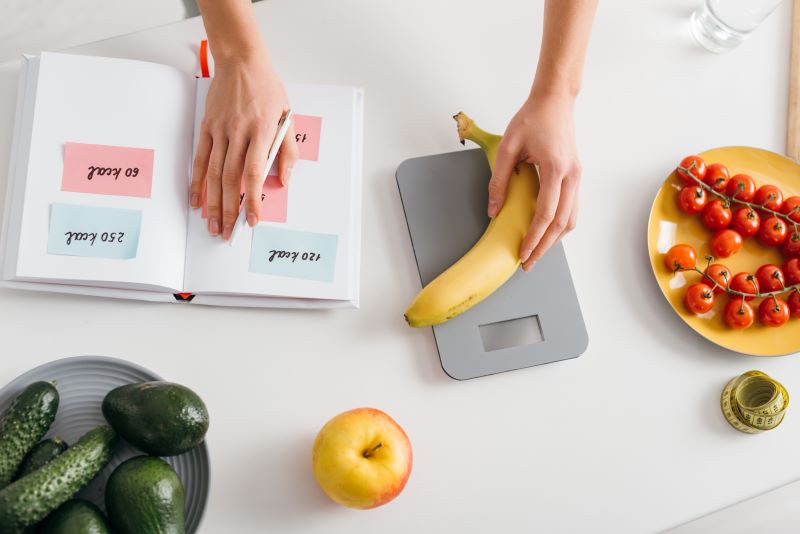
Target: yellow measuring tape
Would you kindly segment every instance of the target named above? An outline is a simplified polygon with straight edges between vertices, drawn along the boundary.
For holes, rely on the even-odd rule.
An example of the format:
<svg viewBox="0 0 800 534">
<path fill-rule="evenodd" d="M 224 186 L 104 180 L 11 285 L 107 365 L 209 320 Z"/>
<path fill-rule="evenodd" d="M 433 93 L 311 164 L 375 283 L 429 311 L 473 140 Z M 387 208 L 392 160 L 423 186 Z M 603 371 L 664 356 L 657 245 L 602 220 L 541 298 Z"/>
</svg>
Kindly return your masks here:
<svg viewBox="0 0 800 534">
<path fill-rule="evenodd" d="M 789 404 L 789 397 L 787 391 L 781 384 L 764 373 L 753 369 L 735 378 L 728 383 L 722 393 L 721 400 L 721 408 L 726 419 L 733 427 L 742 432 L 754 434 L 773 429 L 781 423 Z"/>
</svg>

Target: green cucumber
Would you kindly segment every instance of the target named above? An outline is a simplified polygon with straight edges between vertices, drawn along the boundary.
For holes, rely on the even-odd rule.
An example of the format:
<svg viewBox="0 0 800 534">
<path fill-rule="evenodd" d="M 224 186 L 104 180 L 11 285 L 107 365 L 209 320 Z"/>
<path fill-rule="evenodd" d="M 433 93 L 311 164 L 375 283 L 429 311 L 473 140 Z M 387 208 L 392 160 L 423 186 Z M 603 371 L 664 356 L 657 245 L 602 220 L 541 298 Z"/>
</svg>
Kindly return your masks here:
<svg viewBox="0 0 800 534">
<path fill-rule="evenodd" d="M 109 424 L 126 440 L 144 452 L 154 456 L 171 456 L 186 452 L 202 442 L 209 425 L 209 416 L 205 405 L 198 395 L 184 386 L 173 383 L 156 381 L 121 386 L 110 391 L 103 400 L 102 412 Z"/>
<path fill-rule="evenodd" d="M 18 479 L 40 468 L 53 459 L 65 451 L 68 447 L 67 443 L 57 437 L 44 440 L 35 445 L 27 455 L 21 464 L 15 479 Z"/>
<path fill-rule="evenodd" d="M 65 503 L 49 516 L 39 527 L 38 534 L 111 534 L 104 514 L 95 505 L 87 501 L 79 499 L 73 499 Z"/>
<path fill-rule="evenodd" d="M 115 431 L 110 427 L 105 425 L 96 428 L 86 434 L 66 451 L 39 469 L 16 481 L 0 490 L 0 534 L 11 534 L 22 528 L 35 524 L 72 497 L 92 480 L 107 464 L 112 456 L 117 437 Z"/>
<path fill-rule="evenodd" d="M 12 480 L 26 455 L 46 434 L 55 418 L 59 403 L 59 395 L 54 383 L 39 381 L 31 384 L 16 397 L 0 420 L 0 488 L 7 486 Z"/>
<path fill-rule="evenodd" d="M 107 513 L 117 534 L 185 534 L 185 495 L 184 488 L 177 474 L 169 464 L 160 458 L 148 456 L 138 456 L 130 459 L 119 465 L 108 479 L 105 499 Z"/>
</svg>

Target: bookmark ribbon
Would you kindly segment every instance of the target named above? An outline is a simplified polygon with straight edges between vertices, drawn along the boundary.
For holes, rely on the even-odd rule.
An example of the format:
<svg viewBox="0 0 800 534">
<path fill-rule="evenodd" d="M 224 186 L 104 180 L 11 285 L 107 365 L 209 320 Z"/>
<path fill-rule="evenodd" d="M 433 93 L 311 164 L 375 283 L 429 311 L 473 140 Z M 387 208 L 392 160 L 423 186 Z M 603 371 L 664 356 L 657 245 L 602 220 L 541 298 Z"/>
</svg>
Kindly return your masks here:
<svg viewBox="0 0 800 534">
<path fill-rule="evenodd" d="M 204 79 L 210 77 L 210 74 L 208 60 L 208 39 L 204 39 L 200 41 L 199 59 L 201 71 L 201 75 Z"/>
</svg>

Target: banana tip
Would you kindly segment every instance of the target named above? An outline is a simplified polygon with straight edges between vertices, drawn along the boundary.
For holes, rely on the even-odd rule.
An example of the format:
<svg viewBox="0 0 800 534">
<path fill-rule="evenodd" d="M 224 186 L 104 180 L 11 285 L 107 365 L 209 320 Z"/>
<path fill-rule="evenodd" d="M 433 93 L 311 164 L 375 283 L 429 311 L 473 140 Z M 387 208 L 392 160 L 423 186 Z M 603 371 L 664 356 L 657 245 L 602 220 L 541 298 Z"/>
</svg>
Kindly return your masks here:
<svg viewBox="0 0 800 534">
<path fill-rule="evenodd" d="M 453 116 L 454 119 L 457 123 L 457 127 L 459 138 L 462 144 L 465 144 L 464 141 L 468 134 L 472 121 L 464 112 L 459 112 Z"/>
<path fill-rule="evenodd" d="M 419 328 L 421 326 L 422 326 L 418 320 L 416 321 L 409 317 L 408 313 L 404 313 L 404 318 L 409 327 L 415 328 Z"/>
</svg>

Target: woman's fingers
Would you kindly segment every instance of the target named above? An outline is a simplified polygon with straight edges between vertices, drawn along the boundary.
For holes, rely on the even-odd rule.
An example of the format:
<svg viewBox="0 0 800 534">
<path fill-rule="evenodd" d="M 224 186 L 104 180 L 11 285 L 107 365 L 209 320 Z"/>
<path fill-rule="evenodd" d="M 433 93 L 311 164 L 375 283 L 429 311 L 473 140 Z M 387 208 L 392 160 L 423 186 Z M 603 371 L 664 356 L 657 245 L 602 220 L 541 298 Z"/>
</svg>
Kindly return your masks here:
<svg viewBox="0 0 800 534">
<path fill-rule="evenodd" d="M 221 230 L 222 208 L 222 174 L 225 161 L 228 143 L 226 137 L 222 136 L 218 136 L 212 142 L 212 148 L 206 172 L 207 210 L 208 231 L 213 236 L 219 235 Z"/>
<path fill-rule="evenodd" d="M 521 262 L 525 265 L 544 234 L 549 227 L 556 215 L 561 191 L 561 175 L 555 166 L 545 163 L 538 166 L 540 188 L 536 202 L 536 210 L 528 232 L 522 242 L 519 253 Z"/>
<path fill-rule="evenodd" d="M 256 126 L 251 129 L 253 133 L 248 137 L 245 129 L 213 138 L 209 134 L 207 139 L 201 138 L 194 166 L 190 198 L 192 206 L 199 206 L 202 201 L 202 184 L 204 175 L 207 195 L 208 230 L 211 235 L 221 235 L 224 240 L 230 239 L 242 205 L 242 183 L 244 179 L 244 207 L 248 224 L 252 227 L 258 224 L 262 201 L 263 186 L 268 170 L 266 166 L 270 147 L 276 134 L 277 124 L 268 127 Z M 298 150 L 291 124 L 278 156 L 279 175 L 285 184 L 298 155 Z M 210 151 L 205 167 L 201 149 Z"/>
<path fill-rule="evenodd" d="M 574 209 L 574 201 L 577 193 L 578 181 L 576 178 L 567 177 L 560 181 L 560 192 L 557 209 L 549 225 L 542 235 L 529 257 L 523 263 L 523 269 L 528 272 L 533 266 L 547 251 L 554 244 L 559 240 L 564 233 L 572 229 L 570 226 Z"/>
<path fill-rule="evenodd" d="M 210 134 L 206 131 L 202 129 L 197 146 L 195 158 L 193 164 L 193 169 L 190 190 L 190 206 L 193 208 L 199 208 L 201 204 L 207 169 L 208 169 L 212 146 L 212 139 Z"/>
<path fill-rule="evenodd" d="M 519 159 L 518 154 L 511 143 L 504 138 L 500 143 L 492 175 L 488 186 L 489 192 L 489 196 L 487 212 L 489 217 L 494 217 L 499 213 L 504 204 L 511 175 L 514 171 Z"/>
<path fill-rule="evenodd" d="M 578 207 L 579 199 L 578 188 L 576 187 L 575 195 L 574 195 L 572 203 L 572 208 L 570 216 L 566 227 L 558 238 L 556 242 L 558 242 L 570 232 L 575 229 L 577 225 Z"/>
<path fill-rule="evenodd" d="M 230 140 L 225 158 L 222 174 L 222 238 L 227 241 L 232 234 L 233 228 L 239 213 L 240 207 L 242 180 L 246 146 L 246 139 L 239 135 Z"/>
<path fill-rule="evenodd" d="M 293 167 L 299 156 L 299 148 L 296 141 L 295 131 L 292 123 L 290 123 L 285 137 L 282 143 L 281 148 L 278 154 L 278 170 L 280 183 L 284 186 L 288 184 Z"/>
<path fill-rule="evenodd" d="M 258 224 L 261 210 L 263 186 L 269 169 L 265 169 L 271 139 L 275 133 L 274 127 L 272 130 L 257 130 L 250 141 L 245 158 L 244 167 L 245 193 L 244 205 L 248 226 L 253 227 Z"/>
</svg>

